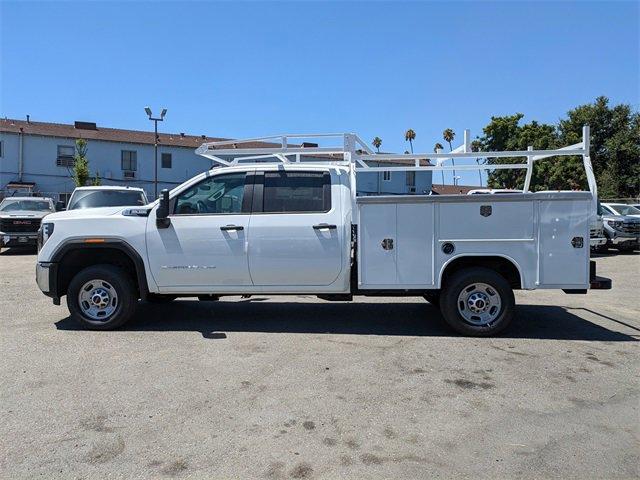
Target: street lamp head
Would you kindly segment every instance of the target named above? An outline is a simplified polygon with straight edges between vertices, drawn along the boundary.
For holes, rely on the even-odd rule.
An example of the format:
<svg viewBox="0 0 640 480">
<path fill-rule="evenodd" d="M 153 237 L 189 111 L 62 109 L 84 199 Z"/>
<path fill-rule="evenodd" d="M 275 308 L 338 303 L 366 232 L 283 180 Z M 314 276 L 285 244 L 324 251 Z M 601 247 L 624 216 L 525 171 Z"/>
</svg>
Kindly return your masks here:
<svg viewBox="0 0 640 480">
<path fill-rule="evenodd" d="M 161 117 L 163 119 L 167 112 L 167 109 L 165 108 L 163 108 L 161 112 L 160 118 Z"/>
<path fill-rule="evenodd" d="M 149 106 L 146 106 L 144 110 L 145 110 L 146 114 L 150 117 L 152 116 L 152 112 Z"/>
</svg>

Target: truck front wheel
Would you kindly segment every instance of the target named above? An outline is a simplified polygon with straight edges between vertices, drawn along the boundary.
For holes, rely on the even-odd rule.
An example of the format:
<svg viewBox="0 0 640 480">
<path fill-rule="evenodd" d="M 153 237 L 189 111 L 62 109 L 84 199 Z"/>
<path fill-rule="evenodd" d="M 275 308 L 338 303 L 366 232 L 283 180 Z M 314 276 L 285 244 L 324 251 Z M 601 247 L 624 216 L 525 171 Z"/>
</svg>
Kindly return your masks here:
<svg viewBox="0 0 640 480">
<path fill-rule="evenodd" d="M 135 309 L 137 301 L 136 289 L 129 275 L 122 269 L 112 265 L 105 264 L 87 267 L 74 276 L 69 285 L 67 293 L 67 304 L 72 318 L 86 328 L 94 330 L 110 330 L 121 326 L 131 317 Z"/>
<path fill-rule="evenodd" d="M 476 267 L 462 270 L 455 273 L 447 280 L 440 296 L 440 308 L 446 322 L 460 334 L 473 336 L 489 336 L 497 334 L 507 328 L 514 316 L 515 302 L 512 288 L 503 276 L 488 268 Z"/>
</svg>

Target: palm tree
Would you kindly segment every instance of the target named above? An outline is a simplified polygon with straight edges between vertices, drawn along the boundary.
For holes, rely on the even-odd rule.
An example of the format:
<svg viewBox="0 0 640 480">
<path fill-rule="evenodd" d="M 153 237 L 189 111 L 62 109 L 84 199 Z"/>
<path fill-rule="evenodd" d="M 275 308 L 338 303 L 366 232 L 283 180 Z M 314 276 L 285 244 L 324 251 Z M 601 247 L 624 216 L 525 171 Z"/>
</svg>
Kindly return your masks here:
<svg viewBox="0 0 640 480">
<path fill-rule="evenodd" d="M 377 151 L 377 153 L 379 153 L 379 149 L 382 144 L 382 140 L 377 136 L 373 139 L 372 144 L 376 149 Z"/>
<path fill-rule="evenodd" d="M 411 153 L 413 154 L 413 149 L 412 142 L 416 137 L 416 133 L 412 129 L 408 129 L 405 133 L 405 141 L 408 141 L 410 144 Z"/>
<path fill-rule="evenodd" d="M 437 152 L 443 150 L 443 145 L 438 142 L 434 145 L 434 153 L 439 153 Z M 444 170 L 441 170 L 442 178 L 442 184 L 444 185 L 445 182 L 444 177 Z"/>
<path fill-rule="evenodd" d="M 450 143 L 454 140 L 455 136 L 455 132 L 452 129 L 448 128 L 443 131 L 443 139 L 449 144 L 450 150 L 451 152 L 452 150 L 452 143 Z M 453 173 L 454 183 L 455 185 L 455 180 L 456 174 L 455 169 L 453 169 Z M 455 166 L 455 161 L 452 157 L 452 164 L 454 168 Z"/>
<path fill-rule="evenodd" d="M 475 152 L 476 152 L 480 151 L 481 147 L 482 146 L 480 141 L 479 140 L 475 140 L 471 142 L 471 150 Z M 479 178 L 480 182 L 480 186 L 482 187 L 482 173 L 480 169 L 478 169 Z M 476 162 L 479 166 L 480 162 L 480 158 L 476 158 Z"/>
</svg>

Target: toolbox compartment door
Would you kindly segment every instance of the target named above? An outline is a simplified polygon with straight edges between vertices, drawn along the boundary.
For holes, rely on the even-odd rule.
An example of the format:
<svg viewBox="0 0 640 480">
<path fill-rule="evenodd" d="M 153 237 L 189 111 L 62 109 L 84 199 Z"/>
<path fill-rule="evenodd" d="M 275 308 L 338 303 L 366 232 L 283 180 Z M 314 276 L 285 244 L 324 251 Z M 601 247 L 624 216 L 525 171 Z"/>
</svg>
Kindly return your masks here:
<svg viewBox="0 0 640 480">
<path fill-rule="evenodd" d="M 433 284 L 433 203 L 368 203 L 360 205 L 360 218 L 358 244 L 359 289 L 405 289 L 427 288 Z"/>
<path fill-rule="evenodd" d="M 589 200 L 554 200 L 540 202 L 540 222 L 539 226 L 540 232 L 540 288 L 561 288 L 565 286 L 579 286 L 583 288 L 588 288 L 589 282 L 589 257 L 590 253 L 589 236 L 590 204 Z"/>
</svg>

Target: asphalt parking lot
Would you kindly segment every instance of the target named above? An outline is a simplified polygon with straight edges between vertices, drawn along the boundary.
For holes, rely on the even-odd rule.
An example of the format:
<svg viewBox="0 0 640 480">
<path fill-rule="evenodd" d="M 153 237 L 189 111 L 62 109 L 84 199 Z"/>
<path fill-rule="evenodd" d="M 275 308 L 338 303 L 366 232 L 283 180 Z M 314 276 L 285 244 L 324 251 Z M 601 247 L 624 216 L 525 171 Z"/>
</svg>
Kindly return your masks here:
<svg viewBox="0 0 640 480">
<path fill-rule="evenodd" d="M 638 305 L 640 255 L 609 255 L 598 258 L 598 273 L 613 278 L 615 289 L 570 296 L 557 291 L 517 292 L 517 318 L 511 329 L 498 339 L 459 338 L 444 325 L 437 310 L 420 298 L 377 298 L 335 304 L 310 297 L 232 298 L 217 302 L 177 301 L 169 305 L 140 304 L 137 318 L 118 332 L 93 332 L 76 329 L 65 306 L 56 307 L 38 291 L 34 279 L 35 254 L 8 250 L 0 254 L 1 369 L 0 475 L 4 478 L 376 478 L 638 478 L 640 461 L 639 370 L 640 309 Z"/>
</svg>

